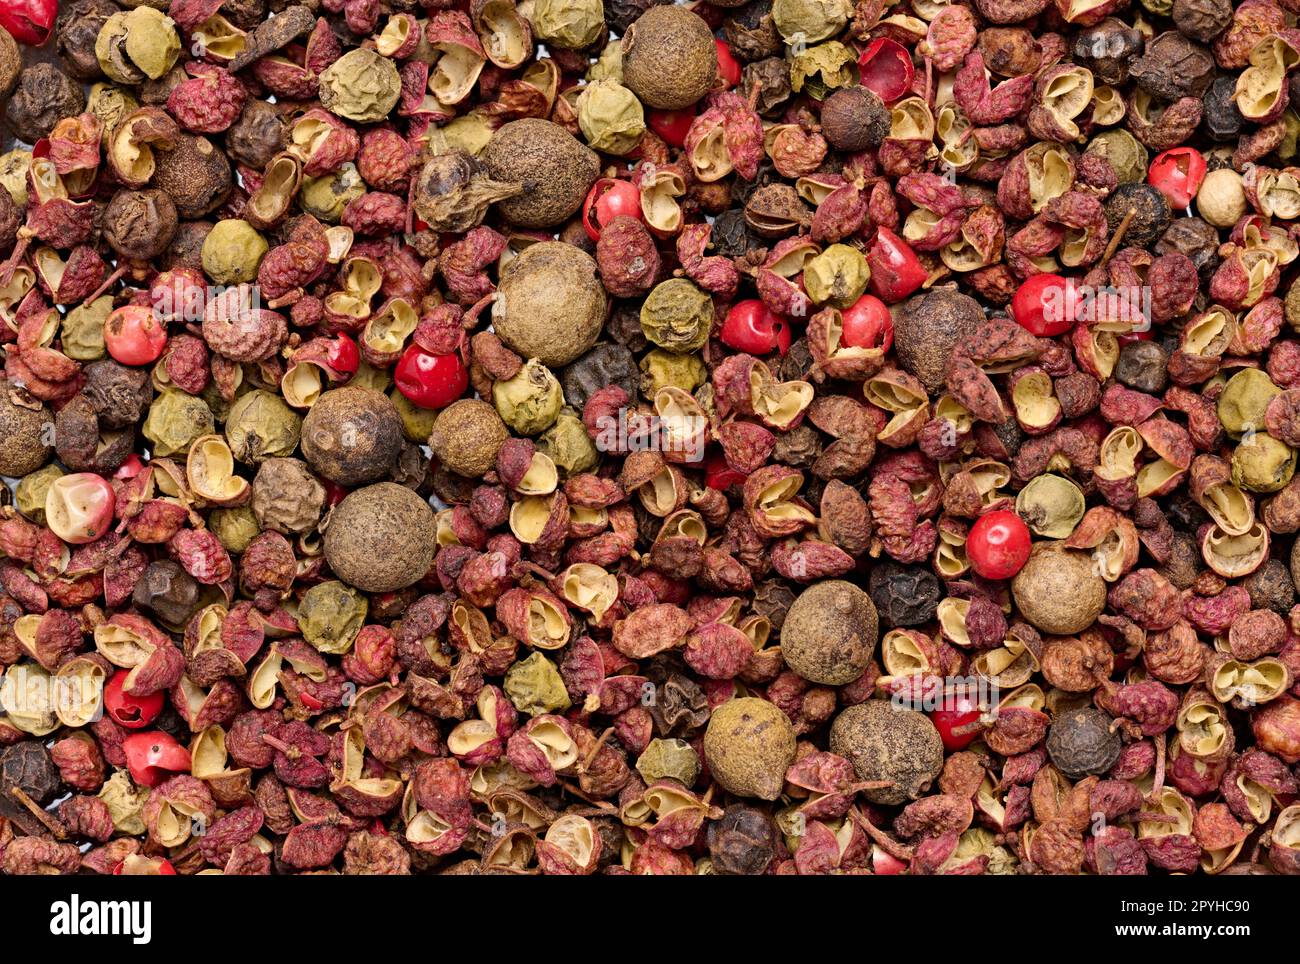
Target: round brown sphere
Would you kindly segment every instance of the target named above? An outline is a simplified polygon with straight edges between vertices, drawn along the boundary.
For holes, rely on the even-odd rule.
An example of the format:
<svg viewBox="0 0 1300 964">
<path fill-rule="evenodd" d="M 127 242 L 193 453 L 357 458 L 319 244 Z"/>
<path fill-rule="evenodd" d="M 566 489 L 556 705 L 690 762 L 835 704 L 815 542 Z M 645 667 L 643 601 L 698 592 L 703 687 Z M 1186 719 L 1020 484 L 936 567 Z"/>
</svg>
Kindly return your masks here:
<svg viewBox="0 0 1300 964">
<path fill-rule="evenodd" d="M 647 107 L 671 110 L 684 108 L 698 102 L 712 87 L 717 69 L 717 50 L 712 32 L 702 17 L 678 5 L 653 6 L 640 16 L 628 29 L 622 41 L 624 83 Z"/>
<path fill-rule="evenodd" d="M 10 384 L 0 380 L 0 475 L 13 478 L 24 476 L 42 467 L 51 455 L 54 419 L 50 411 L 43 403 L 36 409 L 15 405 L 10 397 Z"/>
<path fill-rule="evenodd" d="M 975 331 L 985 320 L 984 310 L 976 300 L 951 288 L 935 288 L 924 295 L 911 299 L 894 312 L 894 349 L 901 367 L 921 381 L 929 393 L 936 394 L 945 389 L 947 362 L 959 340 Z"/>
<path fill-rule="evenodd" d="M 521 183 L 524 189 L 520 195 L 497 202 L 496 208 L 510 224 L 526 228 L 544 228 L 562 223 L 578 210 L 599 173 L 599 156 L 558 125 L 542 119 L 528 118 L 506 123 L 494 133 L 484 149 L 482 158 L 493 178 L 500 181 Z"/>
<path fill-rule="evenodd" d="M 198 219 L 214 211 L 224 203 L 232 190 L 233 176 L 230 163 L 225 153 L 206 138 L 198 136 L 179 135 L 175 149 L 155 152 L 156 168 L 153 183 L 168 194 L 182 219 Z"/>
<path fill-rule="evenodd" d="M 376 481 L 389 473 L 395 463 L 402 444 L 402 422 L 393 404 L 384 394 L 366 387 L 351 385 L 325 392 L 310 409 L 302 425 L 301 446 L 306 459 L 316 473 L 342 486 L 353 487 Z"/>
<path fill-rule="evenodd" d="M 790 607 L 781 631 L 781 652 L 787 666 L 808 681 L 831 686 L 845 685 L 858 678 L 869 664 L 878 640 L 878 618 L 875 606 L 868 593 L 844 580 L 827 580 L 807 587 Z"/>
<path fill-rule="evenodd" d="M 412 490 L 392 482 L 382 482 L 356 490 L 345 497 L 331 512 L 324 538 L 324 555 L 329 566 L 341 580 L 366 592 L 389 592 L 410 586 L 423 577 L 432 565 L 436 544 L 434 513 L 428 503 Z"/>
<path fill-rule="evenodd" d="M 831 725 L 829 749 L 852 762 L 858 777 L 864 781 L 892 781 L 893 786 L 863 792 L 870 801 L 884 805 L 899 805 L 915 799 L 927 790 L 942 770 L 944 759 L 942 739 L 933 723 L 923 714 L 885 700 L 870 700 L 843 710 Z"/>
<path fill-rule="evenodd" d="M 786 714 L 772 703 L 758 698 L 733 698 L 712 711 L 703 741 L 704 752 L 712 776 L 723 788 L 738 796 L 775 801 L 782 791 L 786 772 L 795 757 L 796 741 L 794 731 Z"/>
<path fill-rule="evenodd" d="M 529 246 L 503 269 L 492 316 L 495 332 L 507 346 L 525 358 L 536 358 L 548 367 L 557 368 L 572 362 L 591 348 L 599 337 L 607 309 L 605 290 L 597 277 L 597 263 L 582 250 L 561 242 L 541 242 Z"/>
<path fill-rule="evenodd" d="M 820 117 L 823 135 L 828 143 L 837 150 L 855 152 L 878 146 L 889 133 L 891 121 L 890 114 L 874 91 L 862 86 L 851 86 L 837 90 L 824 101 Z"/>
<path fill-rule="evenodd" d="M 172 199 L 166 192 L 156 189 L 132 190 L 123 189 L 116 193 L 105 208 L 103 216 L 104 236 L 117 253 L 130 259 L 151 260 L 166 251 L 177 229 L 178 213 Z"/>
<path fill-rule="evenodd" d="M 1089 628 L 1103 611 L 1107 596 L 1107 587 L 1088 553 L 1066 549 L 1059 543 L 1036 543 L 1025 565 L 1012 581 L 1012 591 L 1015 603 L 1022 616 L 1041 632 L 1056 635 L 1072 635 Z"/>
<path fill-rule="evenodd" d="M 479 478 L 495 467 L 498 450 L 510 435 L 494 406 L 479 399 L 460 399 L 438 414 L 429 438 L 429 443 L 435 458 L 446 468 L 466 478 Z"/>
</svg>

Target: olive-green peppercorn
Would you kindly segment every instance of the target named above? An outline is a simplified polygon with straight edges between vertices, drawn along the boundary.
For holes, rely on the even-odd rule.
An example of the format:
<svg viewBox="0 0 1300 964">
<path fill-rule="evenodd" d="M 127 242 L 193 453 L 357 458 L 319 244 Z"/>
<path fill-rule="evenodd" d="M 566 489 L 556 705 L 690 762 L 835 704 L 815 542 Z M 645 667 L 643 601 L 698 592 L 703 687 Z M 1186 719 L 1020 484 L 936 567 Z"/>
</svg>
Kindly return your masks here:
<svg viewBox="0 0 1300 964">
<path fill-rule="evenodd" d="M 844 244 L 833 244 L 805 263 L 803 277 L 806 292 L 815 304 L 828 304 L 841 309 L 848 308 L 864 293 L 870 278 L 870 272 L 865 257 L 859 249 Z"/>
<path fill-rule="evenodd" d="M 161 392 L 152 403 L 142 429 L 143 434 L 152 444 L 153 457 L 165 457 L 186 453 L 194 440 L 204 435 L 212 434 L 215 430 L 214 414 L 204 400 L 175 388 L 168 388 Z"/>
<path fill-rule="evenodd" d="M 517 710 L 530 716 L 562 712 L 568 709 L 571 704 L 564 682 L 554 663 L 540 652 L 534 652 L 526 658 L 513 664 L 504 676 L 503 689 Z"/>
<path fill-rule="evenodd" d="M 673 779 L 688 787 L 694 784 L 701 772 L 701 762 L 695 749 L 686 741 L 674 738 L 666 739 L 656 738 L 649 743 L 636 761 L 636 769 L 648 785 L 662 779 Z"/>
<path fill-rule="evenodd" d="M 599 151 L 617 155 L 625 154 L 637 144 L 646 129 L 642 104 L 629 89 L 612 80 L 601 80 L 585 86 L 577 99 L 579 125 L 588 144 Z"/>
<path fill-rule="evenodd" d="M 653 398 L 663 387 L 675 387 L 690 393 L 705 382 L 707 371 L 701 358 L 695 354 L 681 354 L 656 348 L 646 354 L 638 365 L 642 373 L 641 392 L 646 398 Z"/>
<path fill-rule="evenodd" d="M 390 482 L 382 482 L 352 491 L 332 510 L 324 540 L 324 555 L 332 570 L 344 581 L 366 592 L 388 592 L 404 588 L 420 580 L 432 565 L 436 543 L 433 511 L 425 500 L 406 487 Z"/>
<path fill-rule="evenodd" d="M 396 105 L 401 94 L 401 77 L 393 60 L 361 46 L 346 53 L 323 71 L 319 79 L 321 105 L 340 117 L 360 123 L 373 123 L 383 120 Z"/>
<path fill-rule="evenodd" d="M 571 475 L 591 470 L 598 464 L 600 455 L 580 418 L 568 409 L 561 411 L 553 424 L 537 438 L 538 450 L 549 457 L 564 474 Z"/>
<path fill-rule="evenodd" d="M 1226 381 L 1217 403 L 1217 413 L 1220 421 L 1226 431 L 1234 435 L 1251 432 L 1264 427 L 1264 416 L 1270 401 L 1283 392 L 1264 371 L 1254 368 L 1243 368 Z"/>
<path fill-rule="evenodd" d="M 304 638 L 322 653 L 339 655 L 349 651 L 364 622 L 368 609 L 368 601 L 364 595 L 336 580 L 330 580 L 311 587 L 303 596 L 298 606 L 297 617 L 299 628 Z"/>
<path fill-rule="evenodd" d="M 649 341 L 667 350 L 679 353 L 697 352 L 707 341 L 714 317 L 713 303 L 710 296 L 687 278 L 675 278 L 658 284 L 646 298 L 642 306 L 640 315 L 642 330 Z"/>
<path fill-rule="evenodd" d="M 292 454 L 299 442 L 302 423 L 301 417 L 283 401 L 282 396 L 260 389 L 253 389 L 243 394 L 231 405 L 225 420 L 225 438 L 234 458 L 241 462 L 256 465 L 269 457 L 286 457 Z"/>
<path fill-rule="evenodd" d="M 15 506 L 24 517 L 42 526 L 45 521 L 44 507 L 49 486 L 64 474 L 63 470 L 52 463 L 32 472 L 28 473 L 18 480 L 15 490 Z"/>
<path fill-rule="evenodd" d="M 249 505 L 216 509 L 208 516 L 208 526 L 228 552 L 239 554 L 244 551 L 261 530 L 255 514 Z"/>
<path fill-rule="evenodd" d="M 231 285 L 250 282 L 256 279 L 259 265 L 269 249 L 269 245 L 263 236 L 246 221 L 238 219 L 225 219 L 218 222 L 205 239 L 202 250 L 203 269 L 218 284 Z"/>
<path fill-rule="evenodd" d="M 536 435 L 554 423 L 564 403 L 564 396 L 558 380 L 550 370 L 536 359 L 530 359 L 511 379 L 495 381 L 492 392 L 494 404 L 503 421 L 521 435 Z"/>
<path fill-rule="evenodd" d="M 1240 487 L 1259 493 L 1272 493 L 1284 488 L 1294 475 L 1297 455 L 1295 449 L 1264 431 L 1248 432 L 1233 452 L 1231 464 L 1233 482 Z"/>
<path fill-rule="evenodd" d="M 304 211 L 327 223 L 333 224 L 338 222 L 349 203 L 366 193 L 366 185 L 353 162 L 345 162 L 335 171 L 316 177 L 304 178 L 299 197 L 299 203 Z"/>
</svg>

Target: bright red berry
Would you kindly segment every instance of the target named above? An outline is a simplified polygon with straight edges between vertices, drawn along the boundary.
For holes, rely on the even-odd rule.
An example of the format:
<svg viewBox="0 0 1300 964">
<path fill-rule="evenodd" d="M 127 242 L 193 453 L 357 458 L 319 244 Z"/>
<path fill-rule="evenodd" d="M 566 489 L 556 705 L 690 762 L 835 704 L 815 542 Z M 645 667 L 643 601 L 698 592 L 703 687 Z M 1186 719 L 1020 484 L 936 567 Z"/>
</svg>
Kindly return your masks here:
<svg viewBox="0 0 1300 964">
<path fill-rule="evenodd" d="M 920 288 L 927 278 L 928 273 L 911 247 L 896 234 L 883 226 L 876 231 L 876 238 L 867 253 L 867 259 L 871 274 L 871 287 L 873 292 L 886 303 L 892 304 L 901 301 Z"/>
<path fill-rule="evenodd" d="M 150 308 L 142 305 L 126 305 L 113 311 L 104 322 L 103 336 L 106 349 L 115 360 L 125 365 L 138 366 L 150 364 L 158 359 L 162 354 L 168 339 L 165 327 Z"/>
<path fill-rule="evenodd" d="M 648 126 L 669 145 L 675 147 L 683 147 L 690 128 L 696 117 L 696 110 L 694 106 L 677 110 L 652 110 L 648 116 Z"/>
<path fill-rule="evenodd" d="M 394 370 L 394 380 L 400 392 L 413 404 L 422 408 L 437 409 L 444 408 L 462 396 L 468 386 L 468 371 L 457 354 L 434 354 L 412 343 L 405 351 Z"/>
<path fill-rule="evenodd" d="M 628 216 L 641 219 L 640 191 L 628 181 L 604 177 L 594 184 L 584 203 L 583 210 L 583 225 L 589 237 L 594 241 L 599 239 L 602 228 L 616 216 Z"/>
<path fill-rule="evenodd" d="M 1148 182 L 1162 194 L 1173 208 L 1182 210 L 1189 207 L 1207 173 L 1207 163 L 1202 154 L 1192 147 L 1180 146 L 1159 153 L 1149 166 Z"/>
<path fill-rule="evenodd" d="M 970 529 L 965 547 L 967 556 L 976 573 L 988 579 L 1007 579 L 1019 572 L 1029 558 L 1032 541 L 1028 528 L 1016 513 L 1008 510 L 997 510 L 981 516 Z"/>
<path fill-rule="evenodd" d="M 742 70 L 741 66 L 732 53 L 728 45 L 720 39 L 714 39 L 717 47 L 718 73 L 728 88 L 736 87 L 740 82 Z"/>
<path fill-rule="evenodd" d="M 915 72 L 910 53 L 898 41 L 882 37 L 872 41 L 861 54 L 858 61 L 861 85 L 873 91 L 887 104 L 899 99 L 912 89 Z"/>
<path fill-rule="evenodd" d="M 750 299 L 738 302 L 731 308 L 722 326 L 720 337 L 723 343 L 739 351 L 758 356 L 767 355 L 775 349 L 783 356 L 791 345 L 791 335 L 788 323 L 769 309 L 761 300 Z"/>
<path fill-rule="evenodd" d="M 115 722 L 126 729 L 140 729 L 150 724 L 162 710 L 164 701 L 164 694 L 160 692 L 141 697 L 134 696 L 124 692 L 124 683 L 129 674 L 129 670 L 118 670 L 109 680 L 105 686 L 103 696 L 105 712 Z"/>
<path fill-rule="evenodd" d="M 945 748 L 949 751 L 956 751 L 966 748 L 980 733 L 979 721 L 982 715 L 978 700 L 962 689 L 954 689 L 943 693 L 941 707 L 932 711 L 930 717 L 940 735 Z"/>
<path fill-rule="evenodd" d="M 1051 337 L 1065 333 L 1072 329 L 1077 319 L 1080 303 L 1080 297 L 1075 281 L 1055 274 L 1043 273 L 1032 276 L 1022 283 L 1013 296 L 1010 308 L 1011 318 L 1032 334 L 1042 337 Z"/>
<path fill-rule="evenodd" d="M 122 744 L 131 778 L 138 784 L 152 787 L 163 781 L 171 773 L 189 771 L 191 764 L 190 752 L 164 731 L 152 731 L 143 733 L 136 733 L 126 737 Z"/>
<path fill-rule="evenodd" d="M 851 306 L 841 313 L 842 325 L 841 344 L 846 347 L 889 349 L 893 341 L 893 322 L 888 308 L 877 296 L 863 295 Z"/>
</svg>

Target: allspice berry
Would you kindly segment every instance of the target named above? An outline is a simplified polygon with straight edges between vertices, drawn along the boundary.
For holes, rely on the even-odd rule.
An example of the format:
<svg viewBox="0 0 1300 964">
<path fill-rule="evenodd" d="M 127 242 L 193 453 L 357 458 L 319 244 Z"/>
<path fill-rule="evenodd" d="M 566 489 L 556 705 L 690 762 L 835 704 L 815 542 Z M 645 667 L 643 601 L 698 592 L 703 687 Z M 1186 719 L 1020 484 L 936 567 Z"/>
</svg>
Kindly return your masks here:
<svg viewBox="0 0 1300 964">
<path fill-rule="evenodd" d="M 878 621 L 876 608 L 868 594 L 853 584 L 842 580 L 828 580 L 808 586 L 789 608 L 781 633 L 781 651 L 787 666 L 808 681 L 831 686 L 845 685 L 858 678 L 869 664 L 878 640 Z"/>
<path fill-rule="evenodd" d="M 717 69 L 717 50 L 712 32 L 701 17 L 682 5 L 652 6 L 630 26 L 622 41 L 623 63 L 623 81 L 647 107 L 676 111 L 694 104 L 707 93 L 713 84 Z"/>
<path fill-rule="evenodd" d="M 1028 561 L 1012 581 L 1012 592 L 1017 607 L 1026 620 L 1042 632 L 1057 635 L 1069 635 L 1081 632 L 1091 626 L 1104 609 L 1107 596 L 1107 587 L 1088 553 L 1064 548 L 1061 543 L 1040 543 L 1034 545 Z"/>
<path fill-rule="evenodd" d="M 301 443 L 304 456 L 316 473 L 342 486 L 352 487 L 376 481 L 388 474 L 395 462 L 402 443 L 402 423 L 393 403 L 382 393 L 368 387 L 349 385 L 323 393 L 311 408 L 303 422 Z"/>
<path fill-rule="evenodd" d="M 423 577 L 432 565 L 436 544 L 434 514 L 428 503 L 412 490 L 392 482 L 382 482 L 356 490 L 345 497 L 331 512 L 324 538 L 324 555 L 329 566 L 341 580 L 365 592 L 389 592 L 410 586 Z"/>
<path fill-rule="evenodd" d="M 6 96 L 13 90 L 22 68 L 21 54 L 15 39 L 4 28 L 0 26 L 0 97 Z"/>
<path fill-rule="evenodd" d="M 855 152 L 878 146 L 889 133 L 891 121 L 890 114 L 877 94 L 868 88 L 857 85 L 838 89 L 824 101 L 821 114 L 822 135 L 832 147 L 845 152 Z"/>
<path fill-rule="evenodd" d="M 492 315 L 495 332 L 506 345 L 524 358 L 535 358 L 548 367 L 558 368 L 578 358 L 593 346 L 600 334 L 607 310 L 607 300 L 603 286 L 597 277 L 597 264 L 591 257 L 577 248 L 561 242 L 544 241 L 529 246 L 503 268 Z"/>
<path fill-rule="evenodd" d="M 976 300 L 950 287 L 937 287 L 922 296 L 911 299 L 894 312 L 894 349 L 901 367 L 920 380 L 930 394 L 937 394 L 944 390 L 948 360 L 959 340 L 975 332 L 985 319 L 985 312 Z"/>
<path fill-rule="evenodd" d="M 732 698 L 712 711 L 703 740 L 704 754 L 713 778 L 725 789 L 736 796 L 775 800 L 781 794 L 787 769 L 795 758 L 796 744 L 794 731 L 785 713 L 771 702 L 757 698 Z"/>
<path fill-rule="evenodd" d="M 864 791 L 865 796 L 873 802 L 884 805 L 899 805 L 915 799 L 928 789 L 941 772 L 944 760 L 942 739 L 933 723 L 923 714 L 883 700 L 870 700 L 843 710 L 831 725 L 829 749 L 851 761 L 860 780 L 867 781 L 891 781 L 893 786 Z"/>
<path fill-rule="evenodd" d="M 578 210 L 599 173 L 599 156 L 563 128 L 546 120 L 526 118 L 505 124 L 493 134 L 482 154 L 482 159 L 495 181 L 521 183 L 524 189 L 520 194 L 498 201 L 495 207 L 508 222 L 521 228 L 545 228 L 562 223 Z"/>
<path fill-rule="evenodd" d="M 434 456 L 444 467 L 466 478 L 479 478 L 495 466 L 498 451 L 509 435 L 504 422 L 491 404 L 478 399 L 462 399 L 445 408 L 435 420 L 429 443 Z"/>
<path fill-rule="evenodd" d="M 35 403 L 36 407 L 15 404 L 11 396 L 9 382 L 0 381 L 0 475 L 12 478 L 24 476 L 42 467 L 48 459 L 52 450 L 54 418 L 48 408 L 43 404 Z"/>
</svg>

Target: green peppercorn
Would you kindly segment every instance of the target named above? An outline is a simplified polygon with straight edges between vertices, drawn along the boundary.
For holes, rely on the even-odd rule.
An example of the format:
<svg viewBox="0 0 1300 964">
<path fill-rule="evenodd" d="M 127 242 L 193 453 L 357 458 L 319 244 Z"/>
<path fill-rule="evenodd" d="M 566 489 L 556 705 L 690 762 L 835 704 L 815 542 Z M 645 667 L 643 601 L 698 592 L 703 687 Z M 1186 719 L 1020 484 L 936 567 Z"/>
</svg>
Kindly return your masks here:
<svg viewBox="0 0 1300 964">
<path fill-rule="evenodd" d="M 696 352 L 707 342 L 714 317 L 713 301 L 709 295 L 688 279 L 674 278 L 658 284 L 646 298 L 640 312 L 641 327 L 646 338 L 659 347 L 678 353 Z"/>
</svg>

